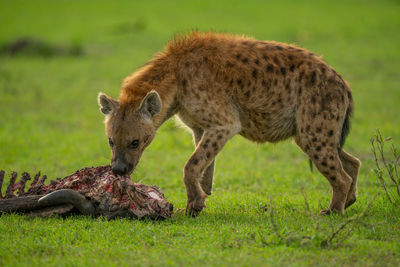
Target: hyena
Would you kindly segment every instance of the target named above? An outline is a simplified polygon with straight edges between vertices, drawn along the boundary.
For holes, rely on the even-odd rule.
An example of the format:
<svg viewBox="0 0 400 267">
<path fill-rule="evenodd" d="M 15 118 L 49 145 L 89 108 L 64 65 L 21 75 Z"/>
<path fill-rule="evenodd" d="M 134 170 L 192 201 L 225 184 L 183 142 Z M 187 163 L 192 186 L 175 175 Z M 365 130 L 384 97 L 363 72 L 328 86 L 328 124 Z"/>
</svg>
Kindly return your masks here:
<svg viewBox="0 0 400 267">
<path fill-rule="evenodd" d="M 158 128 L 168 119 L 175 115 L 193 131 L 195 150 L 184 167 L 183 179 L 187 194 L 186 214 L 196 216 L 205 206 L 205 198 L 211 194 L 215 162 L 215 158 L 227 141 L 237 134 L 256 142 L 276 142 L 293 137 L 294 141 L 308 156 L 317 168 L 330 183 L 333 193 L 329 208 L 320 212 L 323 214 L 334 213 L 343 213 L 345 209 L 356 201 L 358 171 L 361 164 L 359 160 L 342 149 L 346 137 L 349 131 L 349 118 L 353 111 L 353 100 L 349 86 L 338 73 L 318 56 L 308 51 L 289 44 L 267 41 L 259 41 L 248 37 L 225 34 L 193 32 L 184 36 L 177 37 L 168 43 L 166 47 L 144 66 L 124 80 L 118 101 L 100 92 L 98 99 L 102 111 L 105 115 L 106 134 L 112 153 L 111 163 L 113 171 L 120 174 L 130 174 L 136 167 L 143 151 L 153 139 Z"/>
</svg>

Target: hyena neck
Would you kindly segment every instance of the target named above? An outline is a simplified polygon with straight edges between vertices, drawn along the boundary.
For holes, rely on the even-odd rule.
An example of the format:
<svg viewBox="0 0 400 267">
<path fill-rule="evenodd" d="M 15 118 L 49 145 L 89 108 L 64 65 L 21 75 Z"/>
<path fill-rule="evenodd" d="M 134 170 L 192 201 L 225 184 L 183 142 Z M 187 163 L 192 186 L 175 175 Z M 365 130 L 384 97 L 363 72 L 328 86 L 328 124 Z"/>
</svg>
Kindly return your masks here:
<svg viewBox="0 0 400 267">
<path fill-rule="evenodd" d="M 147 94 L 153 90 L 159 94 L 162 102 L 162 107 L 160 112 L 153 117 L 153 125 L 158 128 L 167 120 L 174 115 L 177 111 L 176 95 L 177 91 L 177 85 L 175 75 L 166 58 L 160 57 L 155 59 L 154 59 L 136 72 L 126 78 L 123 82 L 119 99 L 121 103 L 132 105 L 138 108 L 140 104 Z"/>
</svg>

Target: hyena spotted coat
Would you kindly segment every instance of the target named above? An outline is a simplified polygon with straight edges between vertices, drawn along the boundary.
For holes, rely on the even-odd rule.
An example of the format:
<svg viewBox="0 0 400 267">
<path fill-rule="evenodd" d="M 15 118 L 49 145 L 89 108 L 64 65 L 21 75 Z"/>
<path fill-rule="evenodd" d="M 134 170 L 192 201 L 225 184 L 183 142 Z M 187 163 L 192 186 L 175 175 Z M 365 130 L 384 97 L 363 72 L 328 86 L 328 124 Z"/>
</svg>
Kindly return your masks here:
<svg viewBox="0 0 400 267">
<path fill-rule="evenodd" d="M 256 142 L 275 142 L 293 137 L 296 143 L 309 157 L 318 169 L 330 183 L 333 193 L 329 209 L 323 210 L 322 215 L 331 212 L 341 213 L 356 200 L 357 182 L 360 160 L 341 149 L 349 129 L 349 118 L 353 111 L 353 100 L 349 86 L 338 73 L 318 56 L 306 50 L 295 46 L 277 42 L 259 41 L 246 37 L 226 34 L 193 32 L 185 36 L 178 37 L 168 43 L 164 51 L 159 53 L 143 67 L 125 79 L 122 85 L 119 100 L 115 100 L 103 94 L 99 94 L 99 103 L 102 111 L 106 116 L 106 132 L 112 152 L 111 164 L 114 172 L 123 174 L 132 172 L 137 164 L 144 149 L 149 145 L 157 130 L 166 120 L 175 115 L 193 131 L 195 150 L 184 167 L 184 182 L 187 193 L 187 204 L 186 211 L 188 215 L 197 215 L 205 206 L 205 198 L 211 194 L 215 161 L 216 156 L 230 138 L 237 134 Z"/>
</svg>

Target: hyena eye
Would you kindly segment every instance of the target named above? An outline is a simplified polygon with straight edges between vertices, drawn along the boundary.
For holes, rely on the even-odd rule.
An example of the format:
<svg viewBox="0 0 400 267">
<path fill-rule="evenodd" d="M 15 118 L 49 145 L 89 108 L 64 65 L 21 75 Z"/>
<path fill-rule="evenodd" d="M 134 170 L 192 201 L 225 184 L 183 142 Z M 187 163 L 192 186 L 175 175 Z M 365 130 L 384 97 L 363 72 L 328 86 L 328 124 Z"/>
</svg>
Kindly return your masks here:
<svg viewBox="0 0 400 267">
<path fill-rule="evenodd" d="M 128 146 L 128 148 L 132 149 L 136 149 L 139 145 L 139 140 L 135 139 L 137 140 L 133 140 Z"/>
<path fill-rule="evenodd" d="M 108 140 L 110 146 L 113 147 L 114 145 L 113 141 L 112 141 L 110 137 Z"/>
</svg>

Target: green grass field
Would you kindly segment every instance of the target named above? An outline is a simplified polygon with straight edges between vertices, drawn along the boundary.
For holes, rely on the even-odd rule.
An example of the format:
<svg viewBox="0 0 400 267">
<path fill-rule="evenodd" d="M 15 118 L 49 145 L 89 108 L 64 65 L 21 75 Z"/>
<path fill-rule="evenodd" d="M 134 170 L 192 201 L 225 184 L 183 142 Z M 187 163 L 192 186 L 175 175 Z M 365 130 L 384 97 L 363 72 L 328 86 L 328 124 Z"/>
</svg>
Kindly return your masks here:
<svg viewBox="0 0 400 267">
<path fill-rule="evenodd" d="M 195 29 L 245 34 L 260 39 L 294 43 L 323 56 L 351 85 L 355 102 L 355 114 L 352 120 L 352 129 L 344 149 L 361 158 L 363 164 L 360 172 L 358 201 L 341 216 L 317 216 L 320 209 L 329 205 L 331 188 L 325 178 L 317 172 L 310 173 L 307 158 L 291 140 L 276 144 L 256 145 L 238 136 L 232 139 L 218 157 L 213 194 L 208 200 L 206 209 L 196 218 L 187 218 L 180 211 L 171 219 L 160 222 L 121 220 L 110 221 L 80 217 L 40 219 L 11 214 L 0 216 L 0 266 L 56 265 L 61 266 L 88 265 L 126 266 L 203 265 L 243 266 L 288 265 L 400 266 L 400 208 L 390 204 L 372 171 L 374 164 L 369 140 L 378 128 L 396 144 L 400 145 L 400 3 L 396 1 L 213 1 L 0 1 L 0 46 L 25 36 L 36 38 L 55 45 L 82 48 L 83 55 L 40 56 L 28 53 L 16 56 L 0 55 L 0 169 L 7 171 L 7 180 L 11 171 L 42 172 L 53 178 L 66 176 L 83 167 L 109 164 L 110 153 L 104 133 L 103 116 L 98 110 L 97 95 L 99 90 L 117 98 L 121 80 L 147 61 L 176 34 Z M 160 186 L 168 199 L 178 210 L 185 207 L 186 196 L 182 176 L 183 167 L 193 150 L 191 135 L 171 120 L 161 127 L 153 143 L 144 153 L 132 180 Z M 364 216 L 348 225 L 326 246 L 320 244 L 351 217 L 361 215 L 364 210 Z M 367 205 L 378 192 L 377 198 L 365 212 Z"/>
</svg>

